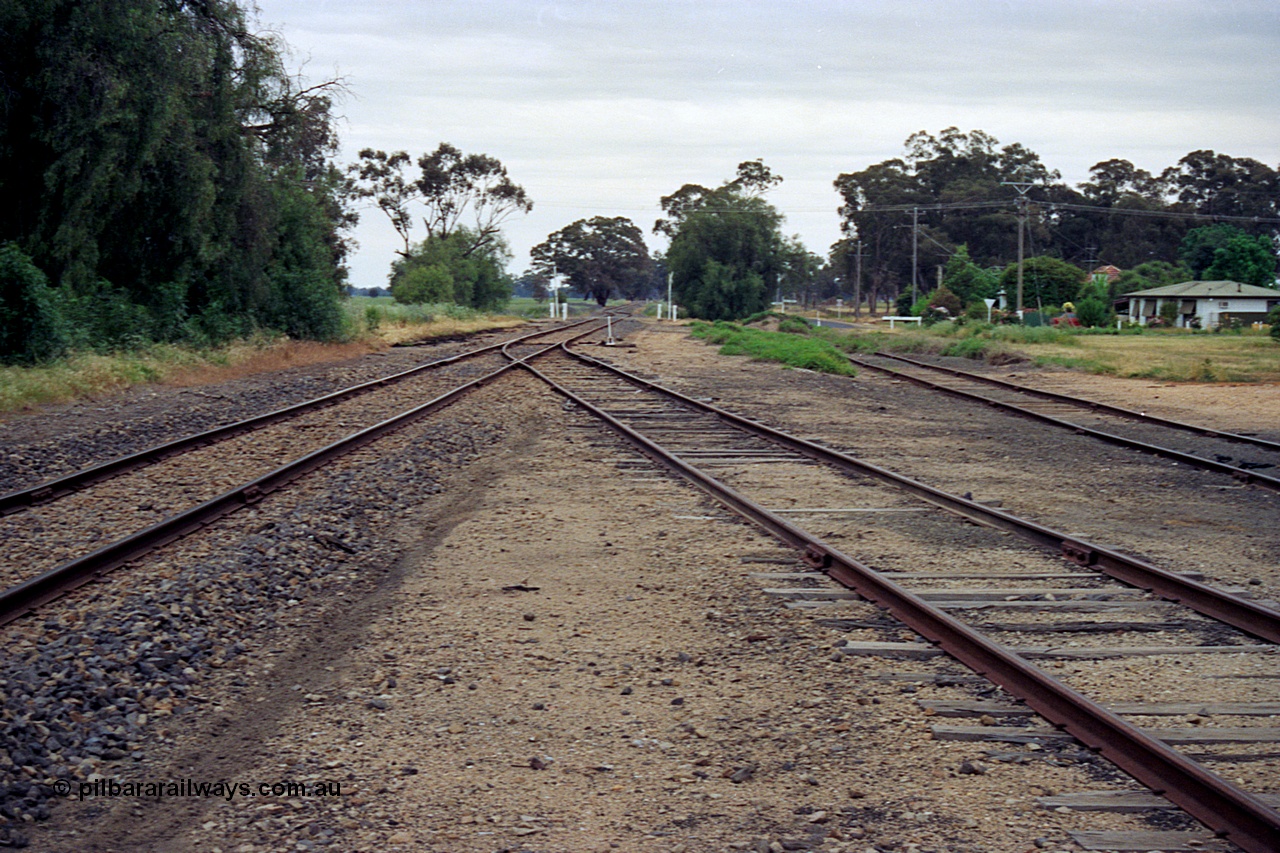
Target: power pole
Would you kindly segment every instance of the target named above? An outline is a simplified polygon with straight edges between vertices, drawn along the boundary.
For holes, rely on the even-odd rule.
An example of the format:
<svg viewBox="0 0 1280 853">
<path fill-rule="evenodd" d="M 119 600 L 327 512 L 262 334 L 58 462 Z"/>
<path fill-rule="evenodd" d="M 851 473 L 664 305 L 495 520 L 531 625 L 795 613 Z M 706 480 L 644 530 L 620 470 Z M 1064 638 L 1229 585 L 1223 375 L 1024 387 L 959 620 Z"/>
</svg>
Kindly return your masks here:
<svg viewBox="0 0 1280 853">
<path fill-rule="evenodd" d="M 912 213 L 913 220 L 912 225 L 913 242 L 912 261 L 912 305 L 918 300 L 917 284 L 918 278 L 918 208 L 913 206 Z"/>
<path fill-rule="evenodd" d="M 1027 202 L 1026 193 L 1033 186 L 1033 182 L 1019 181 L 1002 181 L 1001 184 L 1015 187 L 1020 195 L 1016 199 L 1018 215 L 1018 231 L 1017 235 L 1018 245 L 1016 309 L 1020 322 L 1023 316 L 1023 292 L 1024 232 L 1027 219 Z"/>
<path fill-rule="evenodd" d="M 855 318 L 860 318 L 862 273 L 862 241 L 860 236 L 856 244 L 856 267 L 854 293 Z M 871 313 L 874 314 L 875 306 L 871 306 Z"/>
</svg>

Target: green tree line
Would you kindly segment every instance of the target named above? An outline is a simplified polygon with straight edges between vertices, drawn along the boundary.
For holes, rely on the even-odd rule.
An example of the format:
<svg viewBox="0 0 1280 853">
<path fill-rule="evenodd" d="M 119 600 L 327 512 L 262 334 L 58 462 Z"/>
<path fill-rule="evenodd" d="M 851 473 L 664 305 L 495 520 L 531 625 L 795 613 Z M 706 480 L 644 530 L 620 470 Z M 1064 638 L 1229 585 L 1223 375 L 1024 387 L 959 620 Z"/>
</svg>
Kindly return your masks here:
<svg viewBox="0 0 1280 853">
<path fill-rule="evenodd" d="M 885 298 L 931 290 L 934 270 L 953 262 L 963 248 L 962 299 L 991 295 L 992 285 L 1008 284 L 1005 268 L 1017 258 L 1019 211 L 1025 214 L 1024 255 L 1042 258 L 1043 274 L 1033 282 L 1049 289 L 1045 304 L 1060 304 L 1064 297 L 1055 288 L 1065 263 L 1083 271 L 1110 264 L 1128 272 L 1119 284 L 1122 292 L 1194 278 L 1228 278 L 1273 287 L 1276 275 L 1275 239 L 1280 228 L 1280 172 L 1258 161 L 1205 150 L 1194 151 L 1156 175 L 1118 158 L 1094 164 L 1089 180 L 1073 188 L 1022 144 L 1003 144 L 980 129 L 965 133 L 952 126 L 935 135 L 921 130 L 906 139 L 904 154 L 839 176 L 833 183 L 842 200 L 839 213 L 846 238 L 832 247 L 830 261 L 844 281 L 853 281 L 859 254 L 866 291 Z"/>
<path fill-rule="evenodd" d="M 340 334 L 347 229 L 355 220 L 347 205 L 350 184 L 331 159 L 337 147 L 331 106 L 342 87 L 333 81 L 311 86 L 286 70 L 287 47 L 272 34 L 257 33 L 244 8 L 234 0 L 27 0 L 0 3 L 0 198 L 0 360 L 33 362 L 73 348 L 108 349 L 151 341 L 219 342 L 263 327 L 297 337 L 327 339 Z"/>
</svg>

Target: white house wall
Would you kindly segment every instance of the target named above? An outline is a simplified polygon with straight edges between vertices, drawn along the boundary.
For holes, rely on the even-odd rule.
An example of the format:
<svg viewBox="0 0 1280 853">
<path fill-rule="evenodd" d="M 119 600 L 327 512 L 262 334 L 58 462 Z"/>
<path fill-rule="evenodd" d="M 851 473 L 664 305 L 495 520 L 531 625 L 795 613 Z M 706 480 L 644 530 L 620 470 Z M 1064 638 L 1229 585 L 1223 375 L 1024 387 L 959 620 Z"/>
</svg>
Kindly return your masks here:
<svg viewBox="0 0 1280 853">
<path fill-rule="evenodd" d="M 1217 326 L 1221 315 L 1236 315 L 1242 313 L 1266 313 L 1268 300 L 1254 297 L 1230 298 L 1202 298 L 1195 298 L 1196 308 L 1196 315 L 1199 319 L 1202 327 L 1207 329 Z M 1148 317 L 1159 316 L 1160 310 L 1167 301 L 1180 305 L 1187 298 L 1183 297 L 1169 298 L 1156 298 L 1147 297 L 1130 299 L 1129 321 L 1146 325 Z M 1148 312 L 1143 309 L 1147 304 L 1154 301 L 1156 305 L 1154 312 Z M 1185 327 L 1186 323 L 1180 314 L 1178 326 Z"/>
</svg>

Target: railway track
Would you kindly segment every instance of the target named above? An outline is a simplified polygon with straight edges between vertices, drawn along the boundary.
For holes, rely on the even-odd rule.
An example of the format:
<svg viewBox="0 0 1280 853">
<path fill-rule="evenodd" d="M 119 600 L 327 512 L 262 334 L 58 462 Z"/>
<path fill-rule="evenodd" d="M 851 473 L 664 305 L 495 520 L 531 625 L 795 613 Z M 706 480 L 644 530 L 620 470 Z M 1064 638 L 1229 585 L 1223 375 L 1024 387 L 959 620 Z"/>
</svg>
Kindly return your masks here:
<svg viewBox="0 0 1280 853">
<path fill-rule="evenodd" d="M 929 363 L 899 355 L 880 352 L 870 355 L 849 357 L 854 364 L 943 393 L 993 407 L 1122 446 L 1181 462 L 1201 469 L 1227 474 L 1241 481 L 1280 492 L 1280 442 L 1253 435 L 1236 434 L 1152 416 L 1142 412 L 1029 387 L 988 376 Z"/>
<path fill-rule="evenodd" d="M 1274 760 L 1280 730 L 1265 722 L 1279 710 L 1269 689 L 1280 674 L 1280 612 L 1232 591 L 1216 589 L 1197 580 L 921 484 L 673 392 L 562 347 L 531 359 L 530 368 L 568 398 L 610 425 L 655 461 L 680 473 L 723 504 L 804 552 L 804 570 L 762 577 L 777 584 L 765 591 L 849 628 L 838 653 L 926 658 L 943 652 L 995 683 L 1017 703 L 958 702 L 930 712 L 1041 719 L 1040 725 L 935 728 L 935 737 L 1003 740 L 1052 746 L 1065 736 L 1075 739 L 1233 843 L 1248 852 L 1280 849 L 1280 818 L 1273 803 L 1226 779 L 1249 775 L 1250 764 Z M 902 642 L 895 624 L 876 615 L 875 608 L 887 611 L 924 639 Z M 1166 680 L 1161 702 L 1146 697 L 1151 679 Z M 1161 721 L 1195 715 L 1196 726 L 1169 727 Z M 1184 836 L 1155 839 L 1162 843 L 1204 843 Z M 1080 833 L 1080 843 L 1118 843 Z M 1011 546 L 1010 532 L 1026 544 Z"/>
<path fill-rule="evenodd" d="M 570 339 L 591 336 L 605 329 L 605 322 L 593 319 L 485 346 L 292 406 L 175 441 L 0 497 L 0 540 L 6 545 L 0 563 L 0 624 L 7 623 L 75 587 L 261 499 L 324 464 L 446 406 L 514 367 L 512 346 L 526 355 Z"/>
</svg>

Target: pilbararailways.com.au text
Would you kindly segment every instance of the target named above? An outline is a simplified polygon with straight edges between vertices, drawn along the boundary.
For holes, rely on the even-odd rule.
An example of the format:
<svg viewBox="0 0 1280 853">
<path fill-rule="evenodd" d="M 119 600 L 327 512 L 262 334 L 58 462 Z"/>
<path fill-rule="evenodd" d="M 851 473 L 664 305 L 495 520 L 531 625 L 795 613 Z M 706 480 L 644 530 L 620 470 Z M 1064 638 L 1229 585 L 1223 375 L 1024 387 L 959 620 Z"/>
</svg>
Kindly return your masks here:
<svg viewBox="0 0 1280 853">
<path fill-rule="evenodd" d="M 57 794 L 81 800 L 92 798 L 130 798 L 159 800 L 169 798 L 220 798 L 230 802 L 238 798 L 275 797 L 336 797 L 342 795 L 342 784 L 336 781 L 305 783 L 290 782 L 256 783 L 220 781 L 216 782 L 202 782 L 186 779 L 176 781 L 122 782 L 112 779 L 98 779 L 93 781 L 73 782 L 58 780 L 52 785 Z"/>
</svg>

